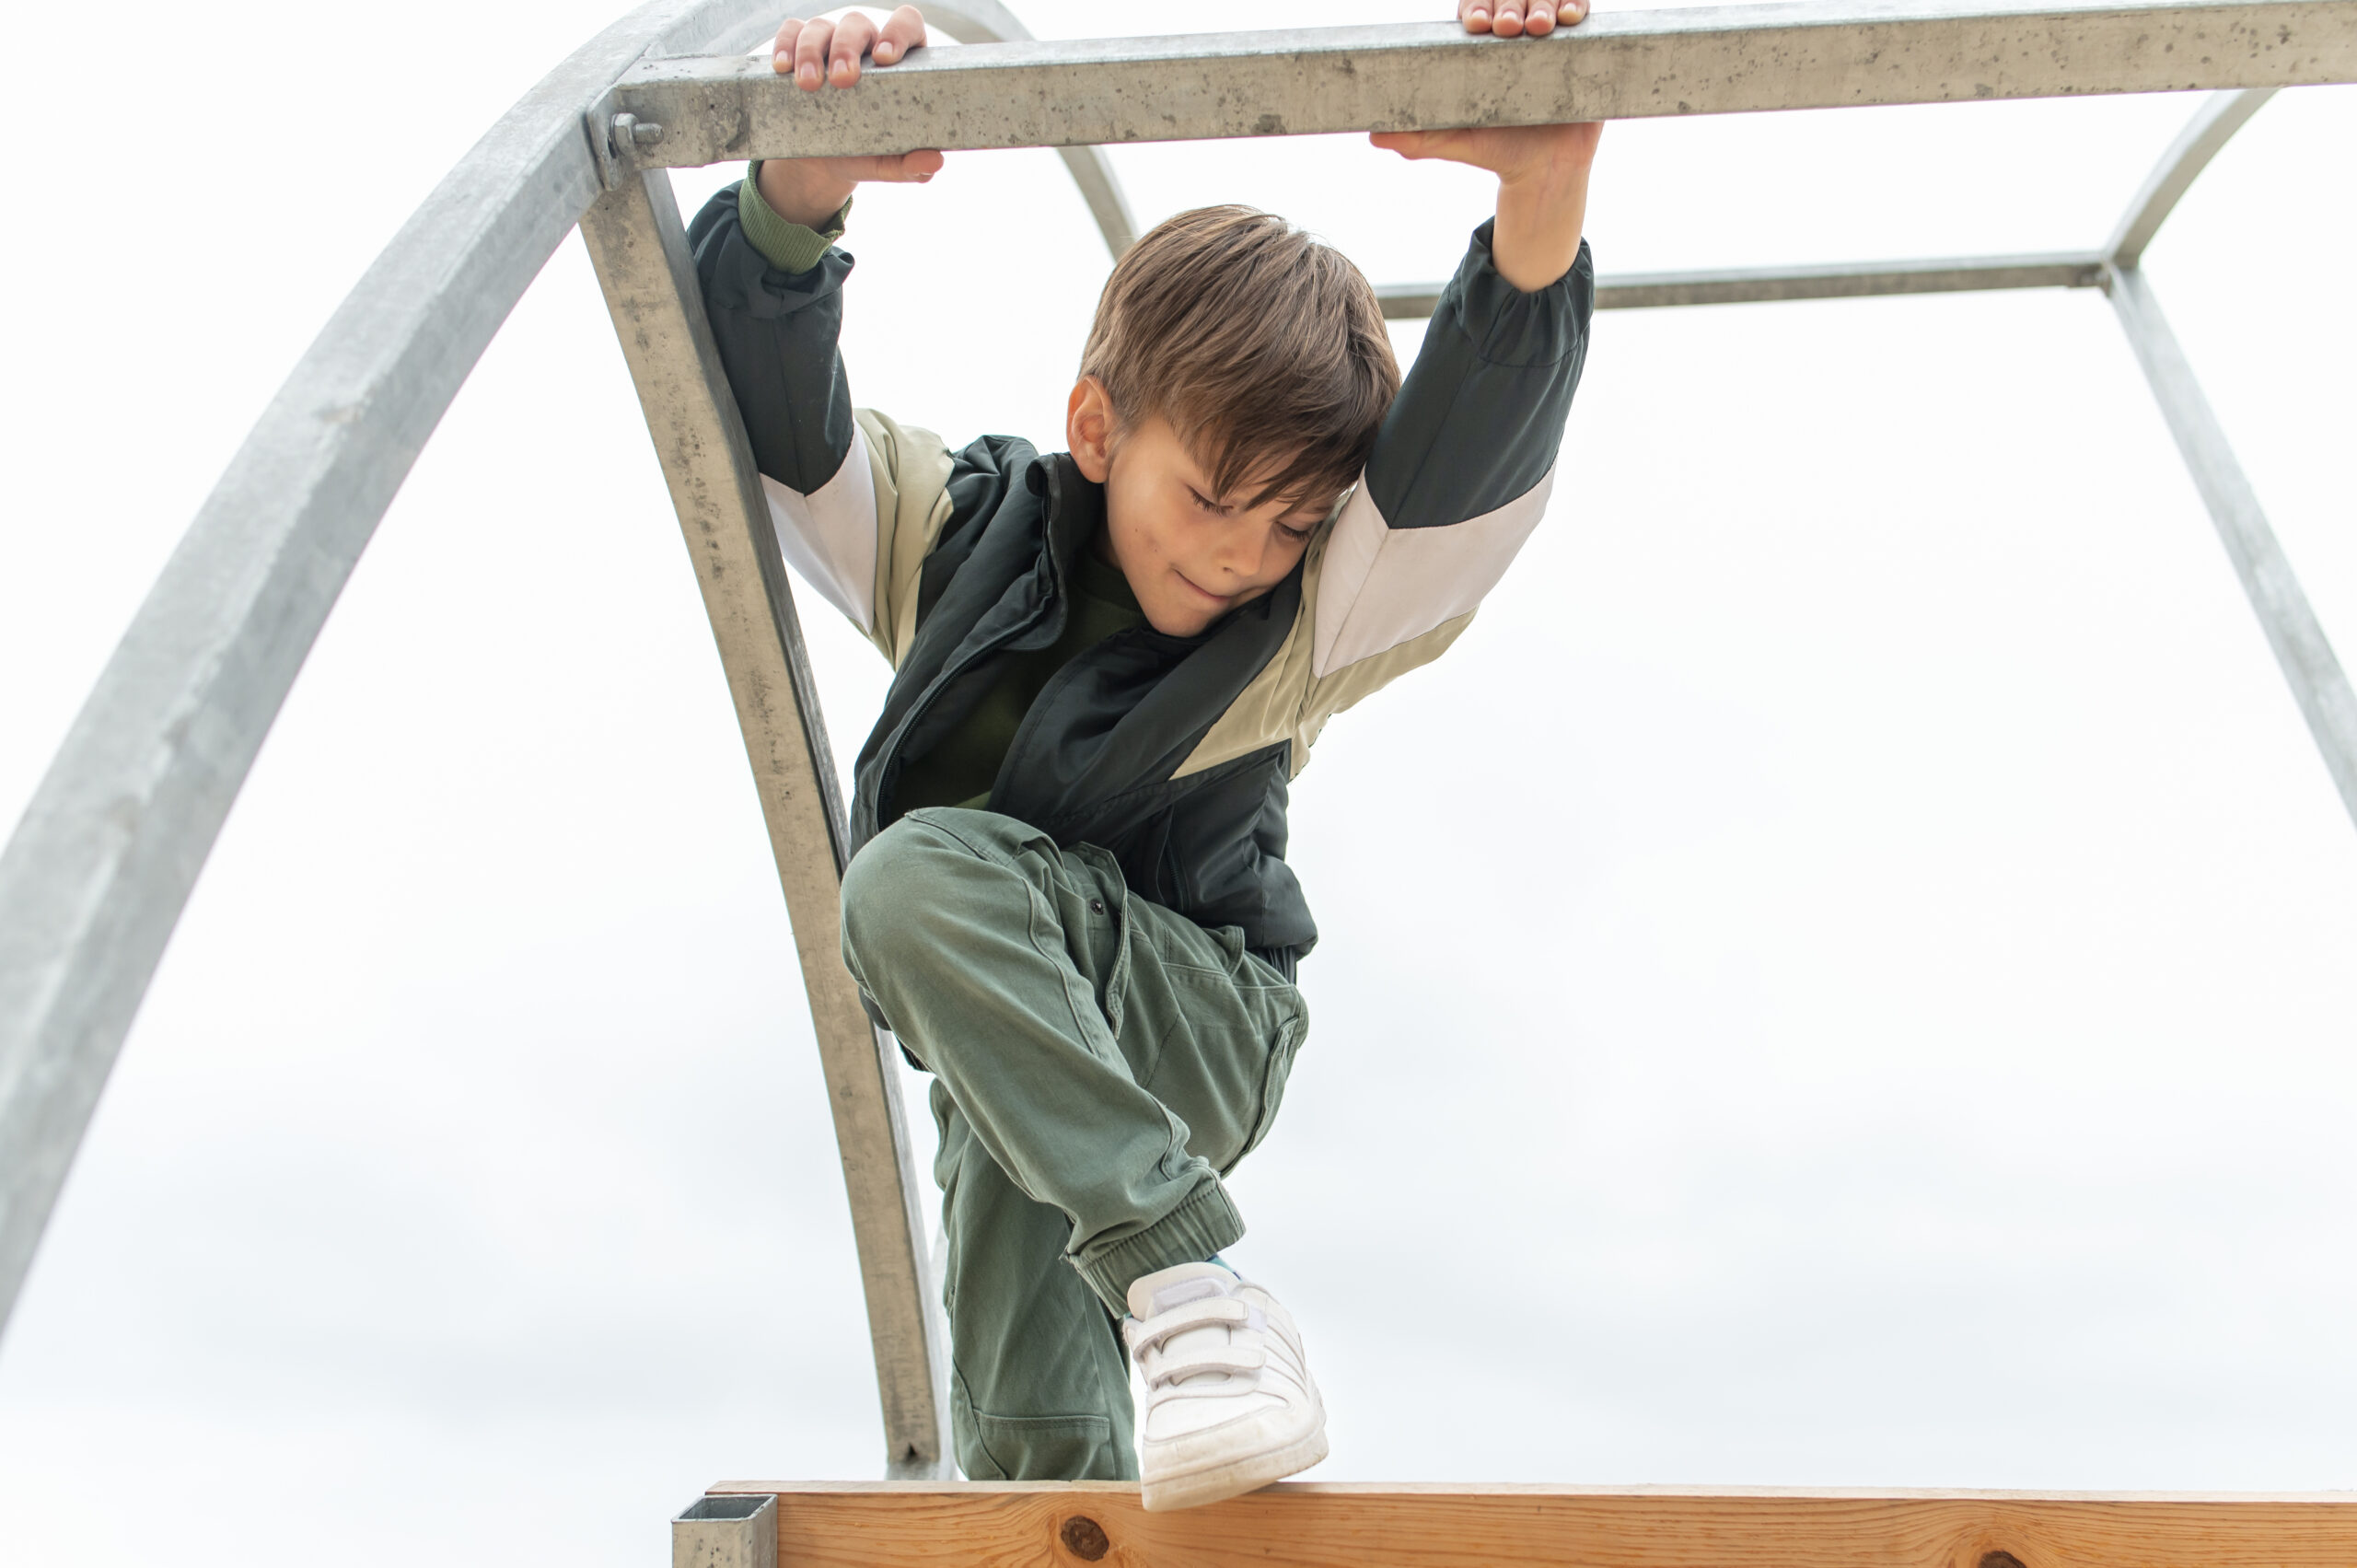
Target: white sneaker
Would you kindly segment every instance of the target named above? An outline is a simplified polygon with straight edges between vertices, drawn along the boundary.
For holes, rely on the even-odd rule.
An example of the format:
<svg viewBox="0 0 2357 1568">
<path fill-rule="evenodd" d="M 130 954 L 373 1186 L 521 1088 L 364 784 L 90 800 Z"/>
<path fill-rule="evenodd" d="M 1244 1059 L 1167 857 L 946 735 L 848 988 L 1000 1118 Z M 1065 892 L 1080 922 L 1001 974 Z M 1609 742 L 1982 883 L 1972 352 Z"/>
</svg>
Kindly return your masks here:
<svg viewBox="0 0 2357 1568">
<path fill-rule="evenodd" d="M 1318 1463 L 1328 1453 L 1322 1401 L 1307 1372 L 1299 1332 L 1290 1316 L 1267 1291 L 1215 1263 L 1187 1263 L 1143 1277 L 1129 1287 L 1123 1334 L 1143 1380 L 1135 1424 L 1145 1509 L 1167 1510 L 1196 1506 L 1248 1493 Z"/>
</svg>

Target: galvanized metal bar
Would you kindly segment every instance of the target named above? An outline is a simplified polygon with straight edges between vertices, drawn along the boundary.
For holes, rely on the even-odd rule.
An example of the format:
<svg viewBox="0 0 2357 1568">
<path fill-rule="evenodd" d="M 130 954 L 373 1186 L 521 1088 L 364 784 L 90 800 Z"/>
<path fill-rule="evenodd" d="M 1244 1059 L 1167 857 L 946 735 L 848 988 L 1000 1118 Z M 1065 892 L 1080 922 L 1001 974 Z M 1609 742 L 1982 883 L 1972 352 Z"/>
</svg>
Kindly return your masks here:
<svg viewBox="0 0 2357 1568">
<path fill-rule="evenodd" d="M 2221 539 L 2352 822 L 2357 822 L 2357 696 L 2340 665 L 2151 288 L 2140 268 L 2123 266 L 2112 273 L 2109 296 Z"/>
<path fill-rule="evenodd" d="M 672 1520 L 672 1568 L 778 1568 L 778 1504 L 775 1496 L 737 1495 L 702 1496 Z"/>
<path fill-rule="evenodd" d="M 1133 241 L 1138 230 L 1123 191 L 1104 150 L 1093 145 L 1070 145 L 1055 148 L 1087 206 L 1111 257 L 1117 261 Z M 929 32 L 937 31 L 964 44 L 1030 41 L 1033 37 L 1013 13 L 995 0 L 950 0 L 923 5 Z M 827 0 L 801 0 L 775 14 L 778 21 L 793 16 L 815 17 L 840 8 Z M 713 54 L 740 52 L 757 45 L 766 33 L 712 50 Z M 774 31 L 774 20 L 766 29 Z"/>
<path fill-rule="evenodd" d="M 2164 155 L 2128 207 L 2107 245 L 2107 290 L 2234 566 L 2352 822 L 2357 822 L 2357 696 L 2281 546 L 2140 265 L 2143 253 L 2184 194 L 2227 142 L 2273 95 L 2271 88 L 2217 94 L 2199 110 Z"/>
<path fill-rule="evenodd" d="M 482 137 L 408 221 L 331 319 L 265 412 L 173 553 L 105 668 L 0 858 L 0 1325 L 4 1325 L 121 1043 L 229 807 L 325 617 L 419 450 L 492 335 L 600 187 L 581 115 L 649 47 L 702 48 L 752 9 L 754 0 L 655 0 L 598 35 L 544 78 Z"/>
<path fill-rule="evenodd" d="M 2107 260 L 2114 265 L 2130 269 L 2140 265 L 2145 250 L 2188 190 L 2231 137 L 2274 95 L 2275 88 L 2257 87 L 2216 94 L 2199 110 L 2160 160 L 2122 216 L 2105 250 Z"/>
<path fill-rule="evenodd" d="M 847 93 L 801 93 L 762 63 L 735 57 L 648 61 L 618 85 L 610 107 L 667 127 L 661 142 L 640 152 L 643 164 L 697 165 L 748 156 L 822 156 L 939 148 L 1120 143 L 2222 87 L 2274 87 L 2357 79 L 2357 0 L 2149 0 L 2095 7 L 1938 0 L 1901 6 L 1845 0 L 1600 15 L 1541 41 L 1477 38 L 1451 23 L 1139 39 L 1009 43 L 920 52 Z"/>
<path fill-rule="evenodd" d="M 1093 145 L 1055 149 L 1089 209 L 1112 259 L 1118 261 L 1137 238 L 1137 226 L 1104 148 Z"/>
<path fill-rule="evenodd" d="M 581 222 L 681 524 L 737 710 L 785 900 L 824 1072 L 854 1229 L 888 1444 L 888 1473 L 913 1478 L 947 1474 L 946 1334 L 926 1242 L 928 1227 L 897 1077 L 897 1048 L 871 1024 L 840 955 L 840 888 L 847 841 L 839 783 L 784 563 L 741 418 L 720 364 L 668 174 L 657 170 L 633 178 L 597 203 Z"/>
<path fill-rule="evenodd" d="M 2105 258 L 2095 251 L 1991 257 L 1607 275 L 1598 279 L 1596 308 L 1616 309 L 2051 287 L 2078 288 L 2100 285 Z M 1443 286 L 1439 284 L 1383 285 L 1376 291 L 1387 318 L 1411 319 L 1430 317 Z"/>
</svg>

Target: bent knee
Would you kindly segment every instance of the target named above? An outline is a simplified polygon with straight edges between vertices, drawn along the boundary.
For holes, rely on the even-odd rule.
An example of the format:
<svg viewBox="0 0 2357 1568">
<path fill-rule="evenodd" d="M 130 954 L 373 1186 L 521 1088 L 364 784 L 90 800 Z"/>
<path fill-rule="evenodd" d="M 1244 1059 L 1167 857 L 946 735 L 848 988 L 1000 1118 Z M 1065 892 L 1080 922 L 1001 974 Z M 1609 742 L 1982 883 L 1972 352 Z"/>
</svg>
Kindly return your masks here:
<svg viewBox="0 0 2357 1568">
<path fill-rule="evenodd" d="M 939 858 L 946 853 L 958 853 L 958 847 L 943 834 L 916 819 L 903 818 L 883 830 L 860 849 L 846 868 L 842 884 L 842 927 L 847 959 L 857 954 L 878 956 L 879 946 L 923 916 L 929 890 L 941 883 Z"/>
<path fill-rule="evenodd" d="M 935 949 L 945 937 L 947 926 L 969 915 L 978 901 L 976 877 L 988 880 L 1017 875 L 992 853 L 1006 847 L 993 842 L 995 819 L 981 812 L 953 813 L 974 821 L 948 822 L 949 812 L 926 810 L 898 819 L 860 849 L 846 869 L 842 887 L 842 931 L 845 959 L 856 975 L 885 973 L 909 954 Z"/>
</svg>

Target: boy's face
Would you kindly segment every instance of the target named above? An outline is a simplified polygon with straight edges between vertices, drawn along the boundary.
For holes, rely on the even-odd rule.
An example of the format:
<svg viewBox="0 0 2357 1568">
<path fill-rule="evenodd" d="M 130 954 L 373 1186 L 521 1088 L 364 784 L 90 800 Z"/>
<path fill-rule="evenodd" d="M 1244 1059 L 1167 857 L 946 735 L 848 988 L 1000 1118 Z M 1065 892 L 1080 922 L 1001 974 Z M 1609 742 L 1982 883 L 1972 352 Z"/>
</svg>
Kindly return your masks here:
<svg viewBox="0 0 2357 1568">
<path fill-rule="evenodd" d="M 1120 569 L 1147 620 L 1158 633 L 1182 636 L 1197 635 L 1231 610 L 1268 593 L 1297 565 L 1332 502 L 1328 496 L 1308 503 L 1279 497 L 1248 508 L 1255 485 L 1248 481 L 1231 494 L 1216 494 L 1208 472 L 1166 419 L 1156 415 L 1116 433 L 1101 387 L 1086 378 L 1074 389 L 1068 431 L 1073 457 L 1087 478 L 1105 485 L 1107 525 L 1100 550 Z"/>
</svg>

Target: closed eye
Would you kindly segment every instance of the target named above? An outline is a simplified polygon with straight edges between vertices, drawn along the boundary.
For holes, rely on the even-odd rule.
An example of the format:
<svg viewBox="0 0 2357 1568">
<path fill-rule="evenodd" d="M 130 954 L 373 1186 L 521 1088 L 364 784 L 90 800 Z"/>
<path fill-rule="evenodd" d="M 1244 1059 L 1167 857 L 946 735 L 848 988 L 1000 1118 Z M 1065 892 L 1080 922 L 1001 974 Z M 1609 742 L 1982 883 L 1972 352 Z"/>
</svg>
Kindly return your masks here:
<svg viewBox="0 0 2357 1568">
<path fill-rule="evenodd" d="M 1203 510 L 1220 516 L 1225 516 L 1233 510 L 1232 505 L 1213 501 L 1199 491 L 1189 485 L 1190 493 L 1197 505 Z"/>
</svg>

